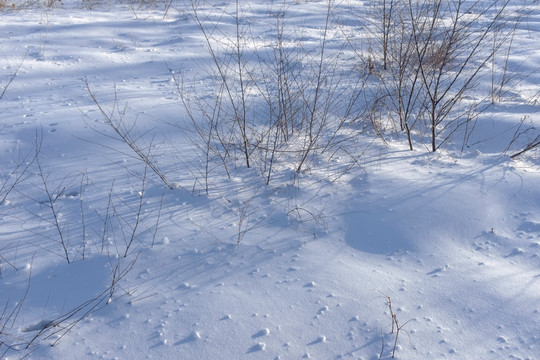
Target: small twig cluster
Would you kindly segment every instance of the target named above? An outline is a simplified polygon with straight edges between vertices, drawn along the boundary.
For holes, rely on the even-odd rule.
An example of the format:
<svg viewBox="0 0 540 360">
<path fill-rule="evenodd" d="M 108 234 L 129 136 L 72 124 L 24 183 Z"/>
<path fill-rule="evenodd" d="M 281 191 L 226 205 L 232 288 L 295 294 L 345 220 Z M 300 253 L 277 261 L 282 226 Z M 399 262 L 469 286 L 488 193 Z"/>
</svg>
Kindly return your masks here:
<svg viewBox="0 0 540 360">
<path fill-rule="evenodd" d="M 392 358 L 395 358 L 395 354 L 397 347 L 399 335 L 402 330 L 409 335 L 409 339 L 410 341 L 410 336 L 408 332 L 402 328 L 412 321 L 412 318 L 404 323 L 400 324 L 400 322 L 397 316 L 392 307 L 392 302 L 390 296 L 386 294 L 380 293 L 383 295 L 391 317 L 391 334 L 395 334 L 394 339 L 392 353 Z M 382 341 L 381 350 L 379 358 L 382 358 L 384 351 L 384 336 L 381 341 Z"/>
<path fill-rule="evenodd" d="M 52 216 L 52 220 L 46 220 L 53 225 L 57 232 L 58 236 L 58 241 L 62 248 L 67 264 L 72 261 L 69 249 L 70 245 L 69 240 L 64 234 L 64 228 L 60 218 L 61 218 L 57 204 L 57 200 L 65 194 L 66 187 L 61 184 L 55 189 L 50 189 L 48 178 L 45 174 L 39 158 L 39 152 L 41 148 L 41 139 L 43 138 L 36 135 L 35 147 L 36 153 L 35 157 L 38 170 L 38 175 L 43 186 L 43 191 L 46 196 L 46 201 L 40 201 L 40 203 L 48 207 Z M 45 219 L 44 217 L 40 217 L 41 219 Z"/>
<path fill-rule="evenodd" d="M 138 258 L 134 257 L 126 266 L 122 267 L 119 262 L 115 265 L 111 274 L 111 284 L 100 293 L 93 298 L 88 300 L 51 320 L 40 323 L 39 329 L 31 329 L 31 331 L 37 330 L 33 337 L 26 343 L 25 348 L 28 349 L 39 339 L 48 340 L 53 340 L 51 346 L 55 345 L 80 322 L 88 316 L 100 310 L 108 304 L 113 301 L 113 296 L 118 289 L 120 281 L 132 270 Z"/>
<path fill-rule="evenodd" d="M 525 144 L 510 154 L 510 158 L 516 158 L 526 153 L 535 149 L 540 148 L 540 134 L 538 130 L 535 126 L 529 115 L 525 115 L 521 117 L 520 123 L 516 127 L 516 129 L 511 139 L 503 153 L 505 155 L 511 151 L 511 149 L 517 147 L 516 144 L 521 143 L 525 137 Z"/>
<path fill-rule="evenodd" d="M 9 298 L 5 303 L 0 314 L 0 356 L 3 357 L 12 351 L 16 351 L 21 346 L 25 343 L 25 340 L 11 334 L 10 331 L 13 328 L 28 294 L 31 281 L 31 271 L 30 271 L 26 288 L 24 293 L 20 299 L 12 304 L 11 304 Z"/>
</svg>

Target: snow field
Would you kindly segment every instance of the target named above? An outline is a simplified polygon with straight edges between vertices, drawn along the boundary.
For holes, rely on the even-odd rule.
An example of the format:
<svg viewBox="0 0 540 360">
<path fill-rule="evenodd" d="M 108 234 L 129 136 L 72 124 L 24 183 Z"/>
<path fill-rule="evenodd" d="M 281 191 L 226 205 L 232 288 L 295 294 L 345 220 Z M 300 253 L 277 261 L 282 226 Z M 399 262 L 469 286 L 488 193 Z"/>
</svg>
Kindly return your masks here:
<svg viewBox="0 0 540 360">
<path fill-rule="evenodd" d="M 396 359 L 536 359 L 540 351 L 539 337 L 540 174 L 537 151 L 512 160 L 502 154 L 523 114 L 529 116 L 528 123 L 538 125 L 538 104 L 532 100 L 538 91 L 538 13 L 520 25 L 511 64 L 528 74 L 505 102 L 482 113 L 477 130 L 462 153 L 459 139 L 433 154 L 420 144 L 409 152 L 405 138 L 388 135 L 386 145 L 365 133 L 361 139 L 370 145 L 358 165 L 333 182 L 334 174 L 347 165 L 345 158 L 334 158 L 328 168 L 314 166 L 326 159 L 314 157 L 311 170 L 295 175 L 293 169 L 281 169 L 268 187 L 256 172 L 238 167 L 228 180 L 219 169 L 211 173 L 212 188 L 207 196 L 201 184 L 201 161 L 174 79 L 181 73 L 187 83 L 203 86 L 201 93 L 211 92 L 211 76 L 204 72 L 211 61 L 190 8 L 176 2 L 165 17 L 161 9 L 133 9 L 113 4 L 90 10 L 70 2 L 56 8 L 0 12 L 1 85 L 20 63 L 18 74 L 0 102 L 3 115 L 0 124 L 1 180 L 28 154 L 30 162 L 36 137 L 42 141 L 38 158 L 53 195 L 71 262 L 67 264 L 35 163 L 0 208 L 0 307 L 6 310 L 0 318 L 0 337 L 16 345 L 14 349 L 0 348 L 5 358 L 60 359 L 374 359 L 391 357 L 396 333 L 391 334 L 392 312 L 403 327 L 397 343 Z M 107 111 L 125 110 L 125 118 L 159 156 L 158 163 L 176 187 L 170 190 L 142 163 L 105 123 L 85 83 Z M 298 28 L 299 39 L 314 47 L 319 39 L 326 3 L 322 1 L 290 1 L 288 25 Z M 252 32 L 262 42 L 274 35 L 269 31 L 278 2 L 250 1 L 242 5 Z M 359 37 L 361 28 L 350 14 L 360 2 L 340 2 L 345 30 Z M 231 29 L 219 5 L 205 7 L 206 20 L 222 21 L 223 29 Z M 86 306 L 58 326 L 49 325 L 82 304 Z M 136 222 L 139 226 L 127 255 L 123 256 Z M 18 300 L 22 304 L 17 316 L 5 321 Z M 337 49 L 340 37 L 333 32 L 329 47 Z M 23 345 L 42 332 L 27 350 Z"/>
</svg>

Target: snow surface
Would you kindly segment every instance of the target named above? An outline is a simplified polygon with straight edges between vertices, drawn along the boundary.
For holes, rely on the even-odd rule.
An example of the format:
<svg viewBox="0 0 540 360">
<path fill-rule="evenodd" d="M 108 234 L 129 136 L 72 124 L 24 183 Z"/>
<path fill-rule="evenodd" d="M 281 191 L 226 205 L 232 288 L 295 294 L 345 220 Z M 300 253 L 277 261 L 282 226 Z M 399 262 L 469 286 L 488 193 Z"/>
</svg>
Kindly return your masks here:
<svg viewBox="0 0 540 360">
<path fill-rule="evenodd" d="M 0 352 L 8 359 L 143 359 L 365 359 L 390 358 L 394 344 L 388 298 L 401 328 L 395 358 L 408 359 L 540 359 L 540 170 L 537 150 L 513 160 L 502 154 L 523 114 L 538 126 L 539 104 L 527 100 L 539 90 L 540 16 L 536 11 L 520 27 L 512 60 L 526 76 L 508 102 L 491 107 L 478 122 L 481 129 L 462 154 L 460 141 L 432 154 L 420 146 L 409 152 L 405 138 L 374 141 L 359 165 L 334 182 L 316 171 L 267 185 L 253 173 L 238 168 L 231 180 L 213 178 L 213 190 L 208 197 L 194 181 L 198 160 L 188 131 L 171 125 L 183 120 L 183 109 L 171 71 L 186 73 L 186 80 L 204 84 L 207 79 L 198 72 L 209 62 L 203 38 L 186 5 L 175 2 L 169 11 L 103 3 L 93 7 L 67 2 L 52 9 L 39 8 L 0 12 L 0 58 L 2 87 L 21 64 L 16 77 L 1 100 L 2 118 L 0 125 L 0 174 L 4 180 L 22 159 L 31 160 L 36 139 L 41 139 L 39 161 L 53 197 L 70 258 L 68 265 L 52 220 L 42 179 L 34 162 L 0 209 L 0 342 Z M 141 134 L 155 133 L 155 150 L 169 154 L 159 164 L 177 186 L 171 191 L 151 171 L 142 187 L 144 165 L 105 123 L 84 82 L 106 109 L 113 109 L 114 97 Z M 306 41 L 315 40 L 324 19 L 324 1 L 290 1 L 291 23 L 303 30 Z M 256 35 L 265 33 L 275 1 L 241 1 Z M 127 254 L 123 256 L 142 192 L 141 227 Z M 351 31 L 359 28 L 352 19 L 343 19 Z M 359 4 L 347 0 L 340 5 L 349 10 Z M 24 345 L 37 336 L 27 349 Z"/>
</svg>

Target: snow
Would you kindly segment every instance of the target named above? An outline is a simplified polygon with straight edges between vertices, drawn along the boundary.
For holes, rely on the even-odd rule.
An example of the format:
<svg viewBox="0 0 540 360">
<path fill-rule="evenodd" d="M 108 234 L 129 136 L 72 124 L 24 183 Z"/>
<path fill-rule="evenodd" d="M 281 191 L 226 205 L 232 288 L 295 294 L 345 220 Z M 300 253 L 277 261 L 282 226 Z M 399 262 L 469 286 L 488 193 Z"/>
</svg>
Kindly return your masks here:
<svg viewBox="0 0 540 360">
<path fill-rule="evenodd" d="M 0 11 L 0 91 L 20 64 L 20 69 L 1 100 L 2 118 L 0 125 L 0 185 L 20 162 L 30 166 L 0 208 L 0 354 L 7 359 L 193 359 L 378 359 L 391 357 L 396 333 L 391 333 L 394 314 L 401 328 L 395 354 L 398 359 L 536 359 L 540 351 L 540 170 L 537 149 L 513 159 L 503 153 L 525 114 L 529 123 L 539 127 L 539 102 L 530 100 L 539 92 L 540 16 L 537 6 L 514 40 L 516 52 L 510 60 L 524 76 L 506 102 L 491 107 L 479 118 L 477 129 L 462 153 L 460 139 L 432 154 L 422 144 L 410 151 L 405 137 L 388 136 L 386 145 L 374 135 L 363 134 L 367 149 L 357 165 L 337 178 L 334 174 L 346 165 L 346 160 L 334 158 L 328 168 L 316 168 L 327 160 L 314 158 L 312 168 L 300 174 L 282 167 L 269 185 L 252 170 L 239 167 L 228 180 L 218 169 L 210 173 L 211 188 L 207 196 L 202 182 L 201 161 L 174 78 L 181 73 L 187 83 L 203 86 L 200 95 L 211 90 L 211 77 L 203 71 L 212 62 L 189 5 L 176 1 L 166 14 L 162 8 L 142 8 L 106 2 L 92 6 L 71 0 L 53 7 Z M 159 157 L 159 167 L 174 184 L 168 188 L 107 125 L 88 89 L 107 112 L 119 111 Z M 325 19 L 326 1 L 288 1 L 289 23 L 308 44 L 316 44 Z M 275 19 L 272 12 L 281 2 L 252 0 L 241 2 L 253 35 L 264 42 Z M 361 30 L 351 15 L 360 2 L 342 2 L 344 32 Z M 35 146 L 41 142 L 38 159 L 60 223 L 57 229 L 34 155 Z M 225 1 L 201 8 L 207 20 L 220 21 Z M 333 33 L 329 47 L 338 47 L 340 33 Z"/>
</svg>

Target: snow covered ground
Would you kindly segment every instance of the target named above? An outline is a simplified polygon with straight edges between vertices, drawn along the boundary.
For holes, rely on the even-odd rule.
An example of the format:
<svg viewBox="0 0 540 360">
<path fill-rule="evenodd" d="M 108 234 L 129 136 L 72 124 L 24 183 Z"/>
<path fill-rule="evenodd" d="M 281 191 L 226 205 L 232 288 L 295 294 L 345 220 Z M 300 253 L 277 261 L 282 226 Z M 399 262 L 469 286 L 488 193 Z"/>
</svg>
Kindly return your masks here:
<svg viewBox="0 0 540 360">
<path fill-rule="evenodd" d="M 209 76 L 201 71 L 212 61 L 190 6 L 175 1 L 165 15 L 164 9 L 102 3 L 67 2 L 53 7 L 0 11 L 0 92 L 16 74 L 0 101 L 0 175 L 3 186 L 0 199 L 14 186 L 0 207 L 0 353 L 7 359 L 231 359 L 377 359 L 394 357 L 402 359 L 539 359 L 540 353 L 540 161 L 538 149 L 513 159 L 503 154 L 524 115 L 526 125 L 540 125 L 536 95 L 540 88 L 540 14 L 536 11 L 518 27 L 509 63 L 512 70 L 524 75 L 504 101 L 491 107 L 479 117 L 478 128 L 463 151 L 461 138 L 433 153 L 420 144 L 410 151 L 405 137 L 387 131 L 386 144 L 370 131 L 360 136 L 365 152 L 358 163 L 337 179 L 315 165 L 297 175 L 282 169 L 268 186 L 255 170 L 239 166 L 227 179 L 217 170 L 208 176 L 212 186 L 208 196 L 204 190 L 200 159 L 178 90 L 178 73 L 189 83 L 208 87 Z M 288 26 L 295 26 L 305 43 L 316 43 L 325 21 L 326 1 L 287 1 Z M 151 149 L 150 154 L 173 185 L 171 190 L 106 123 L 92 95 L 107 113 L 121 113 Z M 264 39 L 281 1 L 240 1 L 252 37 Z M 355 33 L 361 30 L 353 11 L 362 3 L 351 0 L 334 5 L 343 29 Z M 201 5 L 202 20 L 230 26 L 223 10 L 235 8 L 226 2 L 214 2 L 217 6 Z M 511 146 L 514 152 L 526 143 L 527 133 Z M 328 44 L 338 49 L 338 34 Z"/>
</svg>

